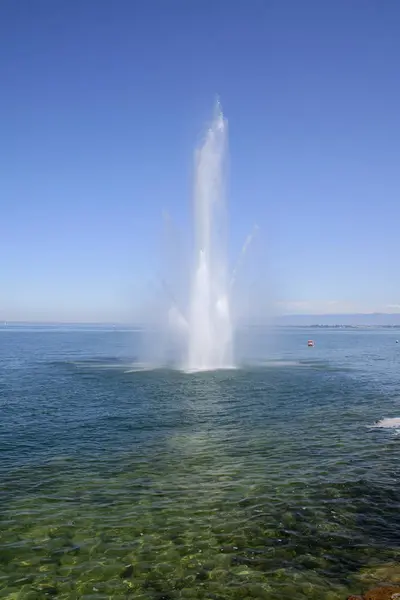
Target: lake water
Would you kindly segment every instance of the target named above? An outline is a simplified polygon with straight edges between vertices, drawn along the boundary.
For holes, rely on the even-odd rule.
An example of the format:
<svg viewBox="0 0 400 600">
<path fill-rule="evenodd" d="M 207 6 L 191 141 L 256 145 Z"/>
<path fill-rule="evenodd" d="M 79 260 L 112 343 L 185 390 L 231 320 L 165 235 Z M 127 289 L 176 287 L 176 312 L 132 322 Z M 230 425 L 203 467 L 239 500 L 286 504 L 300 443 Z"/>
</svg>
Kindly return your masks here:
<svg viewBox="0 0 400 600">
<path fill-rule="evenodd" d="M 244 355 L 252 348 L 253 366 L 225 372 L 189 374 L 168 370 L 131 370 L 140 334 L 128 331 L 91 329 L 5 328 L 0 330 L 0 598 L 14 599 L 152 599 L 207 598 L 213 599 L 282 598 L 345 599 L 350 592 L 363 592 L 380 567 L 395 567 L 400 559 L 400 435 L 398 430 L 371 427 L 380 419 L 400 417 L 400 344 L 396 344 L 397 331 L 283 329 L 272 338 L 266 331 L 237 342 Z M 306 347 L 309 337 L 317 342 L 314 348 Z"/>
</svg>

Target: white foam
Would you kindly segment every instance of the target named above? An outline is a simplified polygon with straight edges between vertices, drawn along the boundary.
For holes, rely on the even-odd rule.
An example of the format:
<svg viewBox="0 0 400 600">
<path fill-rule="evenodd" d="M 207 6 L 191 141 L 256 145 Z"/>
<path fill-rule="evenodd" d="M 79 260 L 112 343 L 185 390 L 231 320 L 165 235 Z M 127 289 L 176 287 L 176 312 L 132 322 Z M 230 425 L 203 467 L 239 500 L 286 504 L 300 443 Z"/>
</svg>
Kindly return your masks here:
<svg viewBox="0 0 400 600">
<path fill-rule="evenodd" d="M 398 427 L 400 430 L 400 417 L 396 417 L 394 418 L 386 418 L 382 419 L 373 425 L 373 427 L 380 428 L 393 428 L 397 429 Z"/>
<path fill-rule="evenodd" d="M 131 365 L 129 369 L 125 370 L 124 373 L 131 373 L 140 372 L 153 371 L 158 369 L 161 367 L 147 363 L 143 363 L 139 362 L 132 365 Z"/>
<path fill-rule="evenodd" d="M 225 366 L 216 368 L 215 367 L 211 367 L 187 368 L 181 370 L 186 374 L 189 374 L 204 373 L 216 371 L 225 371 L 238 370 L 238 367 L 234 365 L 229 365 Z"/>
</svg>

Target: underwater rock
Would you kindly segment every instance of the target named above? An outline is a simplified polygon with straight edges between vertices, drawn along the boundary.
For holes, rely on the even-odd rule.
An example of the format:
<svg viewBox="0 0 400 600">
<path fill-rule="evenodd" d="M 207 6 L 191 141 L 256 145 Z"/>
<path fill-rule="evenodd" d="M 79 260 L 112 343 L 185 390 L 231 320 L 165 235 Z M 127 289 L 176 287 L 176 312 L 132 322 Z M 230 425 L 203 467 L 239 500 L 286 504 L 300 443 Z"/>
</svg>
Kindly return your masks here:
<svg viewBox="0 0 400 600">
<path fill-rule="evenodd" d="M 364 596 L 365 600 L 396 600 L 396 596 L 400 593 L 400 586 L 383 586 L 381 587 L 373 588 L 367 592 Z"/>
<path fill-rule="evenodd" d="M 199 581 L 203 581 L 207 580 L 209 576 L 209 572 L 205 569 L 200 569 L 196 574 L 196 575 L 195 579 Z"/>
<path fill-rule="evenodd" d="M 130 578 L 133 574 L 134 569 L 132 564 L 128 564 L 130 565 L 126 565 L 120 574 L 120 576 L 122 579 L 126 579 Z"/>
<path fill-rule="evenodd" d="M 57 595 L 58 591 L 56 587 L 56 586 L 49 584 L 37 584 L 33 589 L 47 597 L 49 597 Z"/>
<path fill-rule="evenodd" d="M 387 585 L 373 588 L 365 593 L 364 596 L 357 595 L 353 595 L 349 596 L 347 600 L 400 600 L 400 586 L 393 586 Z"/>
</svg>

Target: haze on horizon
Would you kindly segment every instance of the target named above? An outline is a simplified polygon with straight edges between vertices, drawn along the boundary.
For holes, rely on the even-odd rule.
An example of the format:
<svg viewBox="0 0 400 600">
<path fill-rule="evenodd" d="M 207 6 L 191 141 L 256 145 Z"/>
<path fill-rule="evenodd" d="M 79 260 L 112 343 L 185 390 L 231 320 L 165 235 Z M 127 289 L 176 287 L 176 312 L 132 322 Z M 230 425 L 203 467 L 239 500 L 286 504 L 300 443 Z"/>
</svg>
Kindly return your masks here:
<svg viewBox="0 0 400 600">
<path fill-rule="evenodd" d="M 398 165 L 400 160 L 399 80 L 398 73 L 400 4 L 390 1 L 383 4 L 362 1 L 321 3 L 316 0 L 252 2 L 222 0 L 213 4 L 155 0 L 133 2 L 39 2 L 4 0 L 0 5 L 1 151 L 0 321 L 135 322 L 155 281 L 162 252 L 162 212 L 168 210 L 185 248 L 191 238 L 193 151 L 211 114 L 216 91 L 220 96 L 230 130 L 229 209 L 231 262 L 233 266 L 254 223 L 259 225 L 258 244 L 246 256 L 247 282 L 260 297 L 252 316 L 258 321 L 264 312 L 264 297 L 268 297 L 268 313 L 295 314 L 400 313 L 400 282 L 397 273 L 400 239 L 397 226 L 400 216 Z"/>
</svg>

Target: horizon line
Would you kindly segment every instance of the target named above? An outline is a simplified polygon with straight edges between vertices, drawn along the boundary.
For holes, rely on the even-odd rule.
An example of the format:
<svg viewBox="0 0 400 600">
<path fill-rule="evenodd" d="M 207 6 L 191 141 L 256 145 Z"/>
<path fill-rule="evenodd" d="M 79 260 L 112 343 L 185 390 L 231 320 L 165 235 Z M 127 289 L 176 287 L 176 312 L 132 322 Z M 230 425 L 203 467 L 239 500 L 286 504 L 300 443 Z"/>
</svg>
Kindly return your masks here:
<svg viewBox="0 0 400 600">
<path fill-rule="evenodd" d="M 109 321 L 63 320 L 15 319 L 1 319 L 0 326 L 16 324 L 71 325 L 96 325 L 127 326 L 138 326 L 142 324 L 132 321 Z M 288 313 L 280 314 L 268 319 L 273 321 L 282 318 L 302 318 L 307 317 L 316 319 L 338 317 L 336 318 L 347 317 L 370 317 L 374 316 L 395 317 L 400 317 L 400 312 L 385 312 L 374 311 L 370 312 L 359 312 L 337 313 Z M 246 322 L 257 321 L 257 319 L 252 320 L 246 320 Z"/>
</svg>

